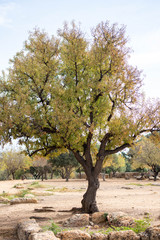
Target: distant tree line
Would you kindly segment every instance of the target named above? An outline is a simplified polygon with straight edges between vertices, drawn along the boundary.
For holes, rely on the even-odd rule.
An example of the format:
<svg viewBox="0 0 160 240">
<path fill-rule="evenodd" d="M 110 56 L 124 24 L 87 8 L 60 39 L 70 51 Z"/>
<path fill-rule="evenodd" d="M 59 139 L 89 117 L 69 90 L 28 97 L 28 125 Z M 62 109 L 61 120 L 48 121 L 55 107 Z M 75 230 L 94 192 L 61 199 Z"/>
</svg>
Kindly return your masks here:
<svg viewBox="0 0 160 240">
<path fill-rule="evenodd" d="M 40 155 L 36 155 L 32 158 L 27 156 L 23 153 L 17 152 L 12 150 L 12 151 L 3 152 L 0 156 L 0 180 L 3 180 L 11 178 L 13 179 L 26 178 L 29 176 L 35 179 L 47 180 L 48 178 L 59 177 L 68 181 L 72 173 L 76 174 L 80 178 L 83 171 L 81 165 L 77 162 L 75 157 L 72 152 L 57 153 L 50 155 L 47 157 Z M 111 155 L 105 159 L 102 170 L 103 174 L 112 174 L 113 178 L 117 172 L 132 172 L 136 171 L 140 172 L 143 177 L 143 172 L 152 171 L 155 181 L 160 171 L 160 133 L 155 133 L 143 137 L 138 140 L 136 144 L 134 144 L 132 148 L 125 152 L 120 153 Z"/>
</svg>

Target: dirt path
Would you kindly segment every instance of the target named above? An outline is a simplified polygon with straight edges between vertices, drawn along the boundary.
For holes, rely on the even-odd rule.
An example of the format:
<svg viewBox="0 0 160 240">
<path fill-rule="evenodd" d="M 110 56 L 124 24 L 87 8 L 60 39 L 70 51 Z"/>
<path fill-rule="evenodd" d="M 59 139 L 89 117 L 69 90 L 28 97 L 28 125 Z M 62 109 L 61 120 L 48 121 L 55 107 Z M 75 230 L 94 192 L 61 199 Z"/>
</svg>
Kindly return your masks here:
<svg viewBox="0 0 160 240">
<path fill-rule="evenodd" d="M 48 180 L 43 182 L 39 182 L 41 188 L 35 188 L 36 184 L 31 184 L 35 181 L 32 180 L 0 181 L 0 194 L 5 193 L 17 193 L 24 189 L 32 188 L 31 193 L 35 194 L 38 200 L 38 204 L 20 204 L 18 205 L 0 204 L 0 230 L 7 228 L 11 231 L 16 225 L 19 220 L 34 217 L 38 217 L 51 218 L 56 222 L 66 218 L 72 214 L 69 212 L 58 212 L 62 210 L 69 210 L 73 207 L 81 207 L 81 200 L 87 186 L 87 180 L 71 180 L 68 182 L 59 179 L 57 180 L 53 180 Z M 155 225 L 160 224 L 160 182 L 158 181 L 155 183 L 147 180 L 143 181 L 118 179 L 111 179 L 104 181 L 106 182 L 101 181 L 100 188 L 97 193 L 97 201 L 100 211 L 109 212 L 121 211 L 136 218 L 143 218 L 146 213 L 149 213 L 152 220 L 152 224 Z M 41 208 L 44 207 L 52 207 L 56 212 L 38 213 L 33 210 L 36 208 Z M 42 226 L 49 224 L 48 220 L 46 221 L 41 221 L 38 223 Z M 17 189 L 12 187 L 18 184 L 22 184 L 23 189 Z"/>
</svg>

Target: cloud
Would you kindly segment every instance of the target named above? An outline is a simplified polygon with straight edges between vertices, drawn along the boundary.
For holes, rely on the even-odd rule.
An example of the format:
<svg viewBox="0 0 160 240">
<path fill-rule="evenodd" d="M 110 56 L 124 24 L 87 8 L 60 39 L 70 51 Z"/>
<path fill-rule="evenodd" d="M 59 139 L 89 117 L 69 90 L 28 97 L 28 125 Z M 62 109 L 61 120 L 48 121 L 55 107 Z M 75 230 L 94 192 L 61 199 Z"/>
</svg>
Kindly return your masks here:
<svg viewBox="0 0 160 240">
<path fill-rule="evenodd" d="M 10 27 L 12 23 L 11 13 L 14 11 L 15 7 L 15 3 L 14 2 L 10 2 L 8 3 L 4 3 L 0 4 L 0 26 Z"/>
</svg>

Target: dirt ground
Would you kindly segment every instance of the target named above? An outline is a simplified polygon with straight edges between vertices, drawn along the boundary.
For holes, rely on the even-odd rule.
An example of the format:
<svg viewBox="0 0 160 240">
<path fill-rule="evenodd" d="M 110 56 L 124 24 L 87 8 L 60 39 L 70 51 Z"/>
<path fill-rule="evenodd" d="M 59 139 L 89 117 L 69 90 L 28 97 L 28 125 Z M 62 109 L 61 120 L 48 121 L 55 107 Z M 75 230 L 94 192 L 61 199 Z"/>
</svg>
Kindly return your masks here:
<svg viewBox="0 0 160 240">
<path fill-rule="evenodd" d="M 55 222 L 68 218 L 72 213 L 67 211 L 74 207 L 81 208 L 81 201 L 87 187 L 87 180 L 70 180 L 69 182 L 59 179 L 55 179 L 51 180 L 47 180 L 43 182 L 39 181 L 41 188 L 35 188 L 36 184 L 33 184 L 34 180 L 24 180 L 0 181 L 0 194 L 4 193 L 16 194 L 22 190 L 30 188 L 30 193 L 35 195 L 38 200 L 38 204 L 19 204 L 15 205 L 5 204 L 0 204 L 0 233 L 4 231 L 13 231 L 16 225 L 19 220 L 34 217 L 38 218 L 40 226 L 50 225 L 50 221 L 47 219 L 51 219 Z M 133 179 L 128 180 L 120 179 L 108 179 L 105 181 L 100 180 L 100 188 L 97 193 L 97 203 L 100 211 L 103 211 L 109 213 L 117 211 L 121 211 L 138 219 L 144 217 L 148 212 L 152 221 L 152 225 L 160 224 L 160 181 L 155 182 L 146 180 L 140 181 Z M 34 209 L 38 209 L 43 207 L 52 207 L 56 212 L 35 212 Z M 18 189 L 13 186 L 21 184 L 24 189 Z M 58 212 L 63 210 L 65 212 Z"/>
</svg>

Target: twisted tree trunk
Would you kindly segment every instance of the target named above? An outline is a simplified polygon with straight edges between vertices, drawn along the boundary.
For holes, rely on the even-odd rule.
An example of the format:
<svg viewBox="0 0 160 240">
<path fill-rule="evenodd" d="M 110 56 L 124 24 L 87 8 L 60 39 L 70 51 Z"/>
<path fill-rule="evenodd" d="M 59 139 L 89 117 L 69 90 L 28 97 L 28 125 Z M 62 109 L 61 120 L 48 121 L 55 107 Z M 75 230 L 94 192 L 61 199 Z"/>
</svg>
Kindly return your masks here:
<svg viewBox="0 0 160 240">
<path fill-rule="evenodd" d="M 88 183 L 88 187 L 86 192 L 83 196 L 83 198 L 81 202 L 82 204 L 82 212 L 88 213 L 92 213 L 97 212 L 99 211 L 97 205 L 96 198 L 97 188 L 98 190 L 100 183 L 99 185 L 99 181 L 97 177 L 95 177 L 91 174 L 89 175 L 88 173 L 87 177 Z"/>
</svg>

